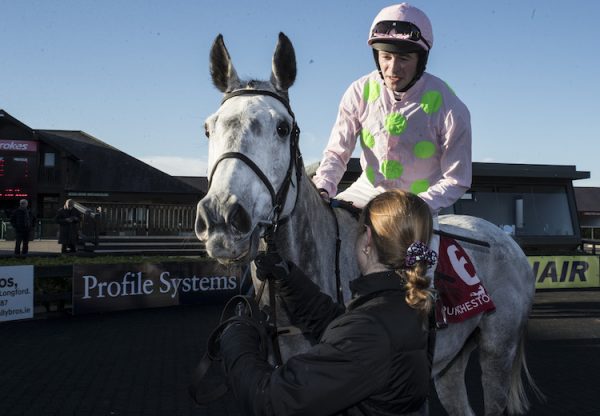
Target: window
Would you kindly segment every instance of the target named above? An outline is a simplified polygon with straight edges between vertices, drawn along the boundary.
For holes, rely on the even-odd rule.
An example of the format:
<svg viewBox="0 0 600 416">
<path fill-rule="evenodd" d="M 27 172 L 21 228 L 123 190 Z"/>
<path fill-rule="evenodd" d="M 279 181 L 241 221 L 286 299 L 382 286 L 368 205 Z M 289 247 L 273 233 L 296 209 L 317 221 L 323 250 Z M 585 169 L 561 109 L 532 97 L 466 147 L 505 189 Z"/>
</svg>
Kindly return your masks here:
<svg viewBox="0 0 600 416">
<path fill-rule="evenodd" d="M 51 168 L 55 167 L 55 153 L 44 153 L 44 157 L 43 166 L 47 168 Z"/>
<path fill-rule="evenodd" d="M 581 237 L 584 239 L 589 239 L 600 240 L 600 227 L 581 227 Z"/>
<path fill-rule="evenodd" d="M 574 236 L 574 230 L 566 187 L 560 186 L 530 185 L 532 186 L 493 186 L 471 190 L 471 199 L 462 199 L 456 202 L 455 209 L 457 214 L 471 215 L 483 218 L 497 225 L 511 235 L 520 236 Z"/>
</svg>

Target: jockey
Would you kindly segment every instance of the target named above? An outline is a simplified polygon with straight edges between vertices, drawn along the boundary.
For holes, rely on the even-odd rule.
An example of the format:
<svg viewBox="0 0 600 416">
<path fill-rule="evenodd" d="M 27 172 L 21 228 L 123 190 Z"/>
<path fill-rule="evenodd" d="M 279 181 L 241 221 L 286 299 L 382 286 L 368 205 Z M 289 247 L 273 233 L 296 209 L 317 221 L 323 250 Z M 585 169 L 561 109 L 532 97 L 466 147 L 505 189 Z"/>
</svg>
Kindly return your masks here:
<svg viewBox="0 0 600 416">
<path fill-rule="evenodd" d="M 429 52 L 433 45 L 433 31 L 428 17 L 420 10 L 406 3 L 383 8 L 375 18 L 369 31 L 368 44 L 372 47 L 377 69 L 353 82 L 342 97 L 337 118 L 332 130 L 324 155 L 313 181 L 324 198 L 334 197 L 351 202 L 360 209 L 375 196 L 387 190 L 398 188 L 414 193 L 426 201 L 434 217 L 434 228 L 438 230 L 437 215 L 440 210 L 451 206 L 470 188 L 472 175 L 471 156 L 471 131 L 469 111 L 445 82 L 425 71 Z M 363 173 L 346 191 L 337 194 L 337 186 L 343 175 L 359 138 L 362 149 L 360 159 Z M 437 252 L 439 245 L 439 237 L 435 235 L 428 245 Z"/>
</svg>

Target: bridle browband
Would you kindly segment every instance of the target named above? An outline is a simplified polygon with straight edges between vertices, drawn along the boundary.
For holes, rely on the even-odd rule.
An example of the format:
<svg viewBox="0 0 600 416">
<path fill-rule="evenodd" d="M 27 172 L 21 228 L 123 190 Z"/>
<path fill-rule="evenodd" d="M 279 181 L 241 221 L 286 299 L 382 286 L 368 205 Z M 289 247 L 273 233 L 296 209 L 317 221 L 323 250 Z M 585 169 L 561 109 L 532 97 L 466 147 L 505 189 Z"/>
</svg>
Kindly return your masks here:
<svg viewBox="0 0 600 416">
<path fill-rule="evenodd" d="M 295 167 L 296 173 L 296 185 L 297 189 L 296 200 L 298 196 L 300 179 L 302 174 L 302 158 L 299 148 L 299 140 L 300 130 L 296 122 L 294 114 L 287 99 L 272 91 L 246 88 L 232 91 L 225 94 L 221 102 L 221 106 L 228 100 L 235 97 L 246 95 L 259 95 L 272 97 L 282 103 L 292 118 L 292 125 L 290 133 L 290 161 L 280 189 L 277 192 L 267 177 L 256 164 L 256 163 L 244 154 L 239 152 L 227 152 L 222 154 L 215 162 L 211 170 L 208 183 L 208 189 L 210 189 L 215 171 L 220 162 L 226 159 L 237 159 L 241 161 L 249 167 L 263 183 L 269 192 L 271 199 L 273 209 L 266 234 L 273 236 L 279 224 L 286 220 L 280 217 L 283 211 L 292 180 L 292 172 Z M 297 205 L 293 205 L 292 213 Z"/>
</svg>

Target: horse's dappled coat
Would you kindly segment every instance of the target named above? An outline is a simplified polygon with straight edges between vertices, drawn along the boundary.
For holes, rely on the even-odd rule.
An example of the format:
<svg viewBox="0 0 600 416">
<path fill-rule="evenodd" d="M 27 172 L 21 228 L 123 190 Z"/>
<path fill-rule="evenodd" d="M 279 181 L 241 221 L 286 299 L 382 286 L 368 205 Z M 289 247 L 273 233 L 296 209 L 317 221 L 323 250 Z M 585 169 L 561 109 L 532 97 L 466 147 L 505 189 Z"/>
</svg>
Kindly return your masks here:
<svg viewBox="0 0 600 416">
<path fill-rule="evenodd" d="M 438 332 L 434 356 L 433 374 L 438 397 L 448 412 L 453 415 L 472 415 L 464 382 L 464 373 L 470 354 L 475 347 L 479 347 L 486 415 L 502 415 L 505 409 L 514 412 L 525 412 L 528 406 L 521 377 L 522 368 L 531 382 L 524 360 L 523 337 L 534 292 L 534 276 L 527 260 L 519 246 L 495 225 L 479 218 L 452 215 L 439 217 L 441 230 L 489 242 L 490 249 L 468 244 L 463 246 L 497 307 L 495 313 L 477 316 Z M 274 208 L 266 187 L 253 170 L 238 159 L 228 159 L 219 164 L 213 175 L 207 195 L 199 202 L 196 229 L 197 236 L 205 242 L 208 254 L 223 263 L 249 263 L 255 257 Z M 242 152 L 259 167 L 275 189 L 279 189 L 290 160 L 289 134 L 282 137 L 276 130 L 282 120 L 292 123 L 292 116 L 281 102 L 273 97 L 258 95 L 244 95 L 227 100 L 206 122 L 209 139 L 209 171 L 219 156 L 226 152 Z M 326 293 L 335 298 L 335 220 L 302 168 L 299 181 L 292 182 L 283 211 L 289 218 L 278 227 L 275 240 L 282 256 L 298 265 Z M 281 33 L 273 60 L 273 69 L 270 82 L 239 80 L 221 36 L 217 37 L 211 51 L 211 72 L 214 83 L 224 94 L 242 88 L 267 90 L 287 98 L 287 90 L 293 84 L 296 74 L 295 54 L 290 40 Z M 341 241 L 340 261 L 345 297 L 349 296 L 348 281 L 358 276 L 354 248 L 357 228 L 355 221 L 347 212 L 340 210 L 338 214 Z M 282 353 L 288 356 L 305 350 L 309 344 L 300 335 L 282 339 Z"/>
</svg>

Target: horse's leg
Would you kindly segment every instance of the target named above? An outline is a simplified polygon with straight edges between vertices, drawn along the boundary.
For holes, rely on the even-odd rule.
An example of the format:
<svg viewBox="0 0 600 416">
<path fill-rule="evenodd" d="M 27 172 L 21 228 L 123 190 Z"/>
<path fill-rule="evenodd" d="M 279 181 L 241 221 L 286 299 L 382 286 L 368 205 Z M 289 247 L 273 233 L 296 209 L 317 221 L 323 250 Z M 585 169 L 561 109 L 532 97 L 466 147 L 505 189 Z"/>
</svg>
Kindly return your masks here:
<svg viewBox="0 0 600 416">
<path fill-rule="evenodd" d="M 521 365 L 514 366 L 516 356 L 521 343 L 522 331 L 520 325 L 515 328 L 504 328 L 499 324 L 499 318 L 491 314 L 481 327 L 480 348 L 479 357 L 482 374 L 482 383 L 486 416 L 503 415 L 507 408 L 510 388 L 512 382 L 520 382 L 521 372 Z M 507 322 L 505 318 L 502 322 Z"/>
<path fill-rule="evenodd" d="M 477 336 L 474 332 L 464 344 L 462 348 L 449 364 L 439 373 L 434 377 L 434 381 L 437 394 L 441 404 L 449 415 L 473 416 L 475 415 L 469 404 L 465 382 L 465 371 L 471 354 L 477 345 Z"/>
</svg>

